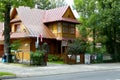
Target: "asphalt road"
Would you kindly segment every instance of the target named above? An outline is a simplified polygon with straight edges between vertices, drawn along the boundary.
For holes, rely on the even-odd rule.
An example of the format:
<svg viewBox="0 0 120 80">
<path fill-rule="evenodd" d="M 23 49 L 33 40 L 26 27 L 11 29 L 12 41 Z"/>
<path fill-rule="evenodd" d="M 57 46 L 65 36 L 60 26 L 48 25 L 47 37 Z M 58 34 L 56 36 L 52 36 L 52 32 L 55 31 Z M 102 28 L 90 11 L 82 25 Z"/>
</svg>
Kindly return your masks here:
<svg viewBox="0 0 120 80">
<path fill-rule="evenodd" d="M 67 74 L 53 75 L 46 76 L 34 77 L 21 78 L 11 79 L 8 80 L 120 80 L 120 69 L 116 69 L 114 70 L 99 71 L 95 71 L 89 72 L 71 73 Z"/>
</svg>

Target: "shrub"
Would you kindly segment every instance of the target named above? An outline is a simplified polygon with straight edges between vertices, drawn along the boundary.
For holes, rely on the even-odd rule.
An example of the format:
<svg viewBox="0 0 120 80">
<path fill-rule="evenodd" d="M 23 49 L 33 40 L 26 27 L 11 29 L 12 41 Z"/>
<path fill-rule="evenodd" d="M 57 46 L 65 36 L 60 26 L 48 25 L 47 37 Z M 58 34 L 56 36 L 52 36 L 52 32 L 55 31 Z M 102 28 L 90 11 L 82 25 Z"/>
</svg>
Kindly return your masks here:
<svg viewBox="0 0 120 80">
<path fill-rule="evenodd" d="M 50 54 L 48 56 L 48 62 L 61 61 L 63 61 L 63 59 L 58 56 Z"/>
<path fill-rule="evenodd" d="M 30 54 L 30 58 L 32 62 L 33 65 L 42 65 L 43 61 L 44 51 L 40 50 L 36 50 L 35 52 L 31 52 Z"/>
<path fill-rule="evenodd" d="M 68 51 L 69 54 L 77 54 L 84 53 L 86 49 L 86 45 L 85 41 L 79 40 L 81 39 L 76 39 L 75 41 L 69 44 Z"/>
</svg>

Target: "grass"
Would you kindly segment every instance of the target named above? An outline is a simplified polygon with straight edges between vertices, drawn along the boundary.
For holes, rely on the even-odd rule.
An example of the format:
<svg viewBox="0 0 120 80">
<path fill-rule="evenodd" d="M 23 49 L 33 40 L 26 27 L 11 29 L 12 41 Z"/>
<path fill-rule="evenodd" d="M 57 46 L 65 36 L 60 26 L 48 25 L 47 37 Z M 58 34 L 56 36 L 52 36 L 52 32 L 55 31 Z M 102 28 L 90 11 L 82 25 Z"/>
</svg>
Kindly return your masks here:
<svg viewBox="0 0 120 80">
<path fill-rule="evenodd" d="M 0 76 L 17 76 L 15 74 L 8 72 L 0 72 Z"/>
<path fill-rule="evenodd" d="M 51 63 L 60 64 L 64 64 L 64 62 L 62 61 L 50 61 L 52 62 L 48 62 Z"/>
</svg>

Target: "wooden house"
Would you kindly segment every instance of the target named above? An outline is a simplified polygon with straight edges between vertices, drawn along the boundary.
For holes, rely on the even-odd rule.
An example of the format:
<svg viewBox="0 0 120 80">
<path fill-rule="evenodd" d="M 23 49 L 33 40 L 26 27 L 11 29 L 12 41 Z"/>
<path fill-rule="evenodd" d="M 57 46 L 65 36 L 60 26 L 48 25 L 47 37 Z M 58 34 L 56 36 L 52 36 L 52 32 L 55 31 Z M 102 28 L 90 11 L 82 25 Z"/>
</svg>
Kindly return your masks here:
<svg viewBox="0 0 120 80">
<path fill-rule="evenodd" d="M 20 45 L 22 46 L 18 49 L 22 51 L 20 55 L 19 53 L 20 58 L 22 58 L 25 60 L 29 60 L 30 58 L 30 51 L 34 51 L 36 50 L 35 43 L 37 41 L 37 37 L 39 37 L 41 36 L 41 39 L 39 38 L 39 45 L 42 45 L 45 41 L 48 45 L 49 50 L 48 54 L 63 54 L 65 50 L 65 46 L 67 46 L 67 42 L 76 38 L 76 24 L 80 24 L 79 23 L 76 19 L 70 7 L 71 6 L 66 6 L 53 9 L 48 10 L 44 10 L 36 9 L 37 8 L 32 9 L 28 7 L 20 6 L 22 7 L 17 8 L 13 8 L 11 14 L 11 20 L 10 24 L 11 32 L 10 38 L 11 36 L 11 43 L 15 40 L 20 40 L 22 45 Z M 3 41 L 4 39 L 2 33 L 2 29 L 0 29 L 0 52 L 3 53 Z M 42 39 L 42 41 L 40 40 Z"/>
</svg>

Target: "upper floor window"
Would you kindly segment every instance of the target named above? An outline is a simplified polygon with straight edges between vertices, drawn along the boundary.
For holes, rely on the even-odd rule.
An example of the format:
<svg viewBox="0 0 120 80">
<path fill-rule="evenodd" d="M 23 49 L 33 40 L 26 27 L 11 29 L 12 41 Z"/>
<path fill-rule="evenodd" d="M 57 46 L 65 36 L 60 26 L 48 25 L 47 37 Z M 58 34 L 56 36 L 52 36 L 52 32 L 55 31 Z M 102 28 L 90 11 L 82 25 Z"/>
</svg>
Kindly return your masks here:
<svg viewBox="0 0 120 80">
<path fill-rule="evenodd" d="M 73 34 L 75 33 L 75 25 L 74 24 L 70 24 L 70 33 Z"/>
<path fill-rule="evenodd" d="M 53 24 L 50 24 L 48 25 L 51 32 L 53 32 Z"/>
<path fill-rule="evenodd" d="M 14 28 L 15 27 L 14 31 L 15 29 L 15 32 L 20 32 L 21 31 L 20 28 L 20 24 L 15 24 Z"/>
<path fill-rule="evenodd" d="M 63 28 L 62 31 L 63 29 L 63 33 L 68 33 L 69 32 L 69 28 L 68 23 L 64 23 L 62 24 Z"/>
<path fill-rule="evenodd" d="M 62 32 L 61 31 L 61 23 L 58 23 L 58 33 Z"/>
</svg>

